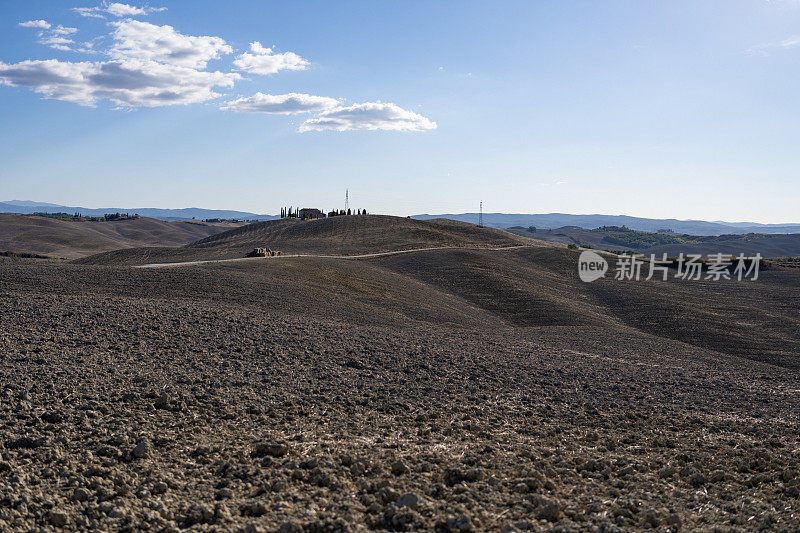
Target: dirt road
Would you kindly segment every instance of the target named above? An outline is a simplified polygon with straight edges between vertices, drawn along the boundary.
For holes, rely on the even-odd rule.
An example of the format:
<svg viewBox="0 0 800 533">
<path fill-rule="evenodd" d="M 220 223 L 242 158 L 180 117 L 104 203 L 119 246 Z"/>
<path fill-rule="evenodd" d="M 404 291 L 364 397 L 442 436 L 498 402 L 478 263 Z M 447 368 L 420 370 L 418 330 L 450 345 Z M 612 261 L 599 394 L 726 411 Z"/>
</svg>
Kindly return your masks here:
<svg viewBox="0 0 800 533">
<path fill-rule="evenodd" d="M 322 258 L 355 259 L 378 257 L 434 250 L 473 249 L 500 251 L 523 248 L 525 246 L 513 246 L 492 248 L 480 247 L 467 247 L 443 246 L 441 247 L 429 247 L 364 254 L 348 255 L 295 254 L 288 254 L 276 256 L 262 257 L 251 257 L 194 261 L 170 263 L 155 263 L 135 266 L 134 268 L 154 268 L 188 266 L 193 266 L 212 263 L 230 262 L 297 257 L 309 257 Z"/>
</svg>

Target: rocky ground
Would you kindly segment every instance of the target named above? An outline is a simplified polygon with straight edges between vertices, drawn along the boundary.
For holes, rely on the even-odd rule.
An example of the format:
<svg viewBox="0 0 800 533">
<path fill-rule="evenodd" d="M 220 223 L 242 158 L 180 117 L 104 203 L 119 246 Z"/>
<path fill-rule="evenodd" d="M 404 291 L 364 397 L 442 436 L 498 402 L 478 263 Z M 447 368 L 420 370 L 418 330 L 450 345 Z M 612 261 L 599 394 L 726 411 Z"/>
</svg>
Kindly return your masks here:
<svg viewBox="0 0 800 533">
<path fill-rule="evenodd" d="M 435 320 L 409 320 L 406 325 L 375 318 L 349 302 L 315 301 L 316 313 L 262 304 L 209 283 L 208 294 L 176 295 L 176 284 L 203 276 L 225 281 L 225 269 L 196 268 L 160 275 L 26 262 L 0 263 L 0 530 L 305 531 L 413 530 L 462 531 L 627 531 L 640 530 L 797 531 L 800 527 L 800 383 L 796 371 L 734 357 L 623 327 L 564 326 L 520 327 L 486 317 L 486 327 Z"/>
</svg>

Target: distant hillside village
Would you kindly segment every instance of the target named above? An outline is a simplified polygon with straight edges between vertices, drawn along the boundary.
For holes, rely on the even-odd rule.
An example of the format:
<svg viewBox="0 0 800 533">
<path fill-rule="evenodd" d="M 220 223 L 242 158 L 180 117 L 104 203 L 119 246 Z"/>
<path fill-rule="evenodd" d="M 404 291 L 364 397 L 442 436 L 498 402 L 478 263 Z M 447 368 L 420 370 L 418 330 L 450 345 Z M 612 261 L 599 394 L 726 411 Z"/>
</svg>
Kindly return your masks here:
<svg viewBox="0 0 800 533">
<path fill-rule="evenodd" d="M 281 218 L 298 218 L 304 220 L 323 219 L 327 217 L 358 215 L 366 215 L 367 211 L 364 209 L 353 210 L 349 208 L 345 210 L 343 209 L 330 211 L 326 214 L 321 210 L 314 208 L 295 208 L 289 207 L 281 209 Z"/>
</svg>

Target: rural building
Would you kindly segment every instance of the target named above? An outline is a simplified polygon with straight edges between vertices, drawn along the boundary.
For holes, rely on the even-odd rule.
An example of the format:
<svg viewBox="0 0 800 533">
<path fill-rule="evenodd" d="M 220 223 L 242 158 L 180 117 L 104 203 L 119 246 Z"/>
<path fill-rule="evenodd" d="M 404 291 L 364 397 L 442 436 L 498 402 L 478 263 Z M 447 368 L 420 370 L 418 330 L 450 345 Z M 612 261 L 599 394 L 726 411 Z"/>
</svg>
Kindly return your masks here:
<svg viewBox="0 0 800 533">
<path fill-rule="evenodd" d="M 298 214 L 299 218 L 304 220 L 311 219 L 317 219 L 326 218 L 326 216 L 323 212 L 318 209 L 314 208 L 304 208 L 299 210 Z"/>
</svg>

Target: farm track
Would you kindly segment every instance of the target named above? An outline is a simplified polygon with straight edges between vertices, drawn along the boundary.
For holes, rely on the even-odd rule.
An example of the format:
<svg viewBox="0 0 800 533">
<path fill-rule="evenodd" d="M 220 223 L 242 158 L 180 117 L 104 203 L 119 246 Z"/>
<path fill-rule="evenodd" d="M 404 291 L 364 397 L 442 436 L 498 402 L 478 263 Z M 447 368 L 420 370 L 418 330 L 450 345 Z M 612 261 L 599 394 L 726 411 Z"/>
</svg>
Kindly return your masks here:
<svg viewBox="0 0 800 533">
<path fill-rule="evenodd" d="M 193 266 L 216 263 L 224 263 L 246 261 L 264 259 L 297 258 L 304 257 L 334 259 L 353 259 L 372 258 L 418 252 L 441 250 L 470 250 L 503 251 L 519 249 L 525 247 L 523 244 L 518 246 L 512 246 L 492 248 L 475 246 L 471 247 L 442 246 L 436 247 L 428 247 L 403 250 L 350 255 L 299 254 L 286 254 L 264 257 L 250 257 L 208 260 L 204 260 L 170 263 L 157 263 L 141 265 L 134 265 L 134 268 L 155 268 L 189 266 Z"/>
</svg>

